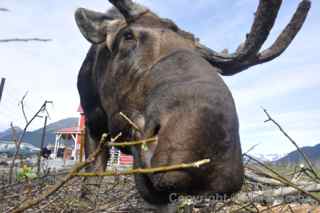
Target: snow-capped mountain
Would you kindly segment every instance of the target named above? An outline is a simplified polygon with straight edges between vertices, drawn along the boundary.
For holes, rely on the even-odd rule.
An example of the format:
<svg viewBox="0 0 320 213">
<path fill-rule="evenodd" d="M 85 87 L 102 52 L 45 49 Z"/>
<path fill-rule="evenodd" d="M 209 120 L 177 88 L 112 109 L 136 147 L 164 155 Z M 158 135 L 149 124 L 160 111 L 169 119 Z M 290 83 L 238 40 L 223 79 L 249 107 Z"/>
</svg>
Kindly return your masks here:
<svg viewBox="0 0 320 213">
<path fill-rule="evenodd" d="M 282 158 L 288 154 L 252 154 L 252 156 L 259 160 L 263 162 L 273 162 L 278 160 Z"/>
</svg>

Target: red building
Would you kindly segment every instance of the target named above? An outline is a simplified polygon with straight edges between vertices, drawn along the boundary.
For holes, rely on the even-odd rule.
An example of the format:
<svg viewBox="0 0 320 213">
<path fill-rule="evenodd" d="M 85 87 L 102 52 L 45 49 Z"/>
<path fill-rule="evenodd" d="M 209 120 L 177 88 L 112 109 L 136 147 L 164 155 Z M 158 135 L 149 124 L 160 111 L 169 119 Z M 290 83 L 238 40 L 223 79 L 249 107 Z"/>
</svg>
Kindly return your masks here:
<svg viewBox="0 0 320 213">
<path fill-rule="evenodd" d="M 56 139 L 54 148 L 53 157 L 55 159 L 59 157 L 62 157 L 61 152 L 70 148 L 72 148 L 70 158 L 76 161 L 82 161 L 84 158 L 84 154 L 85 132 L 85 116 L 83 110 L 80 105 L 77 110 L 79 114 L 78 126 L 61 129 L 56 132 Z M 108 162 L 108 167 L 118 168 L 119 167 L 131 167 L 133 162 L 132 156 L 123 154 L 118 150 L 113 147 L 110 150 L 110 158 Z M 69 143 L 66 146 L 66 138 Z M 64 157 L 68 155 L 63 155 Z"/>
</svg>

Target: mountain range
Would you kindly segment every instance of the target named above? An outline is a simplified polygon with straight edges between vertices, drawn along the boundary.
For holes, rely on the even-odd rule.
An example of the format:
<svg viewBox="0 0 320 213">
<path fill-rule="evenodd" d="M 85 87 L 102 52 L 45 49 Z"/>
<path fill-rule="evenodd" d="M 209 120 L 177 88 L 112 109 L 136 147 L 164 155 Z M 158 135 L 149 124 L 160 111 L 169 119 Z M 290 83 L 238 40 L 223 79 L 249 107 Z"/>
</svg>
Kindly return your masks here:
<svg viewBox="0 0 320 213">
<path fill-rule="evenodd" d="M 281 165 L 288 165 L 299 164 L 304 162 L 304 160 L 301 154 L 297 151 L 292 151 L 294 152 L 291 152 L 285 156 L 275 161 L 276 164 Z M 318 144 L 316 145 L 311 147 L 311 146 L 302 147 L 301 149 L 310 160 L 312 163 L 318 167 L 320 167 L 320 144 Z"/>
<path fill-rule="evenodd" d="M 55 142 L 55 132 L 61 129 L 71 127 L 76 127 L 78 124 L 78 118 L 72 118 L 68 118 L 52 123 L 47 126 L 46 136 L 44 145 L 51 144 Z M 301 155 L 298 151 L 294 151 L 285 155 L 280 158 L 270 158 L 266 159 L 260 158 L 266 161 L 270 161 L 277 165 L 291 165 L 303 163 L 303 159 Z M 320 167 L 320 144 L 310 147 L 311 146 L 302 147 L 301 149 L 308 157 L 314 164 Z M 42 132 L 42 128 L 36 130 L 27 132 L 22 142 L 28 143 L 36 147 L 40 147 Z M 8 129 L 0 133 L 0 140 L 5 141 L 12 141 L 12 133 L 11 129 Z M 15 127 L 18 135 L 22 134 L 22 129 L 18 127 Z"/>
<path fill-rule="evenodd" d="M 47 125 L 46 133 L 46 137 L 44 142 L 44 146 L 48 145 L 50 142 L 51 144 L 55 142 L 55 135 L 56 131 L 57 131 L 64 128 L 75 127 L 78 125 L 78 118 L 76 118 L 70 117 L 72 118 L 68 118 L 60 120 L 51 124 Z M 32 131 L 28 131 L 23 139 L 23 142 L 28 143 L 36 147 L 40 147 L 42 134 L 42 128 Z M 12 129 L 8 129 L 0 133 L 0 140 L 7 141 L 12 141 Z M 20 127 L 15 127 L 17 136 L 21 135 L 23 131 Z"/>
</svg>

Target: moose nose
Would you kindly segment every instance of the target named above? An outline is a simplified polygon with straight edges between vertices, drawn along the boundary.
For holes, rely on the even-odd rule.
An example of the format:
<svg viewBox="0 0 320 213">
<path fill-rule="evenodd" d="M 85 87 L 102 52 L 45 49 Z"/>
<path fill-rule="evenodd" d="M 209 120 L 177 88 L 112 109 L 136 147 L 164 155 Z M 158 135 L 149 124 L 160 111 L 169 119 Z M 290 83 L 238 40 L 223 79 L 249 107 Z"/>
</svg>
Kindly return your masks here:
<svg viewBox="0 0 320 213">
<path fill-rule="evenodd" d="M 189 174 L 185 171 L 170 171 L 172 172 L 159 173 L 152 175 L 152 177 L 151 178 L 155 188 L 160 191 L 165 190 L 177 190 L 189 188 L 187 187 L 190 186 L 192 180 Z"/>
</svg>

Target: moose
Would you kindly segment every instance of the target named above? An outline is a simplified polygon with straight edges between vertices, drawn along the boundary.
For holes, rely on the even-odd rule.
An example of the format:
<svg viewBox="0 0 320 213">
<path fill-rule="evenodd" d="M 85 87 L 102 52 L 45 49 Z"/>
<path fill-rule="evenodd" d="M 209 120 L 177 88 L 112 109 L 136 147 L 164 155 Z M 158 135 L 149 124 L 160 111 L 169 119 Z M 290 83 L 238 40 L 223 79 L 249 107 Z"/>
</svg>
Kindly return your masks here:
<svg viewBox="0 0 320 213">
<path fill-rule="evenodd" d="M 134 168 L 148 168 L 192 162 L 208 158 L 211 162 L 199 168 L 194 168 L 150 174 L 135 174 L 136 188 L 144 199 L 151 204 L 164 205 L 168 203 L 170 194 L 175 193 L 191 195 L 223 195 L 230 196 L 239 191 L 243 185 L 244 173 L 239 133 L 239 122 L 233 98 L 222 77 L 238 74 L 252 66 L 271 61 L 283 53 L 300 30 L 311 6 L 310 0 L 302 0 L 289 23 L 270 47 L 260 51 L 274 24 L 282 2 L 281 0 L 260 0 L 251 29 L 245 40 L 234 53 L 217 52 L 203 45 L 192 34 L 181 29 L 171 20 L 162 18 L 144 6 L 129 0 L 108 0 L 115 6 L 111 10 L 102 13 L 80 8 L 75 12 L 75 20 L 83 36 L 92 44 L 82 65 L 78 77 L 78 88 L 81 102 L 86 118 L 88 141 L 85 146 L 86 156 L 96 148 L 102 133 L 108 133 L 113 137 L 121 132 L 121 141 L 141 140 L 157 136 L 157 142 L 148 144 L 146 150 L 139 146 L 121 149 L 126 153 L 131 153 L 134 157 Z M 95 171 L 104 171 L 108 156 L 108 150 L 97 159 Z M 138 129 L 133 128 L 120 114 L 121 111 L 137 125 Z"/>
</svg>

